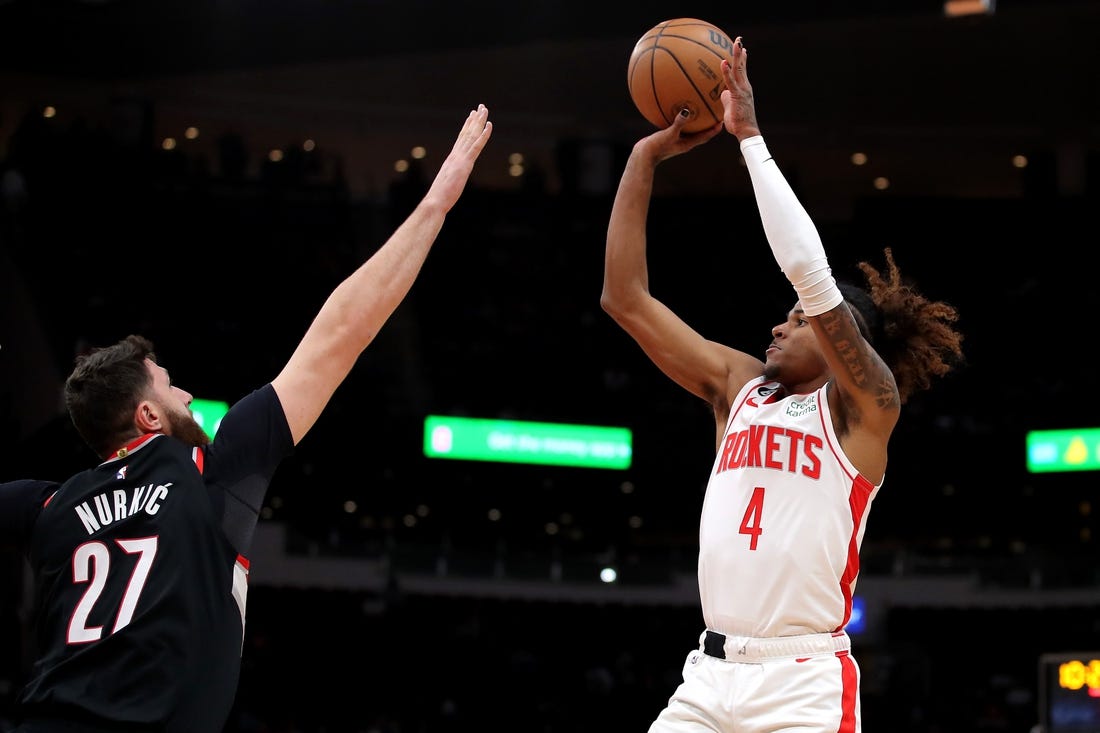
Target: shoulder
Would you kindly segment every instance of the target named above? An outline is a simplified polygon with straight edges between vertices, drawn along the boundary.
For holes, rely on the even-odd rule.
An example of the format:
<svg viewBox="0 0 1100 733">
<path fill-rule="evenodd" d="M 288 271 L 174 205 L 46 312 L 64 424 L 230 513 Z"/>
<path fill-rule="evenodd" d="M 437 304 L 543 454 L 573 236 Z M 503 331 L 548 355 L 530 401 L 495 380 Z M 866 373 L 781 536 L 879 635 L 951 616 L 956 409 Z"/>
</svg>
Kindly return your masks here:
<svg viewBox="0 0 1100 733">
<path fill-rule="evenodd" d="M 211 443 L 205 450 L 207 468 L 233 466 L 231 473 L 258 470 L 265 474 L 293 450 L 293 441 L 288 423 L 281 403 L 274 389 L 269 383 L 250 393 L 232 406 L 223 419 Z"/>
<path fill-rule="evenodd" d="M 214 445 L 219 447 L 224 444 L 234 444 L 243 441 L 269 440 L 276 443 L 285 441 L 292 444 L 288 422 L 281 402 L 273 386 L 269 383 L 250 393 L 232 405 L 222 420 L 214 437 Z"/>
<path fill-rule="evenodd" d="M 282 404 L 272 384 L 268 383 L 251 392 L 232 405 L 222 421 L 222 427 L 238 422 L 255 423 L 263 423 L 271 421 L 285 423 L 286 419 Z"/>
<path fill-rule="evenodd" d="M 60 487 L 59 483 L 52 481 L 32 479 L 22 479 L 0 483 L 0 541 L 11 540 L 18 546 L 22 546 L 30 535 L 31 530 L 42 510 Z"/>
<path fill-rule="evenodd" d="M 54 481 L 31 479 L 20 479 L 6 482 L 0 482 L 0 497 L 9 499 L 17 496 L 21 500 L 32 500 L 39 499 L 46 500 L 60 487 L 59 483 Z"/>
</svg>

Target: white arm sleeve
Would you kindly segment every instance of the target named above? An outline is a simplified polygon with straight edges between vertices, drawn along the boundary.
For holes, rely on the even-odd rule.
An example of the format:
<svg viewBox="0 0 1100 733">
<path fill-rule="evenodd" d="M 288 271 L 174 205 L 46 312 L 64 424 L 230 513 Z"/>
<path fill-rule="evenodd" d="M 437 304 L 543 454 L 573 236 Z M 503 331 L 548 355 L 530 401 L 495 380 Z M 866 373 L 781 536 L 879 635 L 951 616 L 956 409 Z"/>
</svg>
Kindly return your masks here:
<svg viewBox="0 0 1100 733">
<path fill-rule="evenodd" d="M 836 285 L 819 235 L 814 224 L 769 153 L 762 136 L 757 135 L 740 141 L 740 147 L 748 168 L 764 230 L 774 256 L 781 269 L 793 286 L 805 313 L 810 316 L 820 315 L 843 302 L 843 297 Z"/>
</svg>

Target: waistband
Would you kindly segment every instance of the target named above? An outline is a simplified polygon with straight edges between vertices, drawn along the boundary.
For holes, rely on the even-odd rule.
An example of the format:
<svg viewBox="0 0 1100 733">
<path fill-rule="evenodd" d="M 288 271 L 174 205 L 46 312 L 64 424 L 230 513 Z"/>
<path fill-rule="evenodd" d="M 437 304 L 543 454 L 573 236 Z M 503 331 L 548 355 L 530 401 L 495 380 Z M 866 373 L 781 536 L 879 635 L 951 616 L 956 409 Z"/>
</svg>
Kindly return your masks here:
<svg viewBox="0 0 1100 733">
<path fill-rule="evenodd" d="M 825 654 L 848 653 L 851 648 L 851 639 L 844 630 L 836 632 L 763 638 L 734 636 L 729 636 L 707 629 L 700 635 L 700 649 L 709 656 L 736 662 L 750 662 L 785 657 L 815 656 Z"/>
</svg>

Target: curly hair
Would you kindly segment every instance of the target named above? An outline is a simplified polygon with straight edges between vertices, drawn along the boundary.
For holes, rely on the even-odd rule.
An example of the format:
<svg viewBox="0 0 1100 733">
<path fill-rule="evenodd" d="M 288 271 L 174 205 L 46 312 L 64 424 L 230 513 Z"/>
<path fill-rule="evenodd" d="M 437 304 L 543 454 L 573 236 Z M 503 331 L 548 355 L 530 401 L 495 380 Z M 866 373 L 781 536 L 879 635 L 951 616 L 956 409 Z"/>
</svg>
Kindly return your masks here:
<svg viewBox="0 0 1100 733">
<path fill-rule="evenodd" d="M 961 345 L 964 337 L 954 326 L 959 316 L 957 309 L 948 303 L 929 300 L 903 279 L 890 247 L 884 249 L 887 267 L 883 272 L 864 260 L 856 265 L 866 278 L 867 290 L 861 289 L 849 283 L 840 283 L 842 293 L 856 314 L 861 330 L 894 374 L 902 405 L 914 392 L 930 389 L 934 378 L 943 377 L 965 360 Z"/>
<path fill-rule="evenodd" d="M 131 437 L 133 432 L 132 418 L 134 411 L 151 387 L 151 377 L 145 365 L 146 358 L 156 361 L 152 343 L 142 336 L 130 335 L 113 345 L 94 349 L 77 357 L 74 369 L 65 382 L 64 391 L 65 403 L 73 423 L 80 435 L 98 456 L 104 457 Z"/>
</svg>

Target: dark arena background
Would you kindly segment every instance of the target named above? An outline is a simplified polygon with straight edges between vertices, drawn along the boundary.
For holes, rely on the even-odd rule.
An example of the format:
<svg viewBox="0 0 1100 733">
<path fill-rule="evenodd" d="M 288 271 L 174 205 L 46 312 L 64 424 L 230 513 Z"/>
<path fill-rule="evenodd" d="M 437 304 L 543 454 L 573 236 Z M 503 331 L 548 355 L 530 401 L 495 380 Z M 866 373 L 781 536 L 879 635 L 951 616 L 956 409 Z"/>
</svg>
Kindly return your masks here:
<svg viewBox="0 0 1100 733">
<path fill-rule="evenodd" d="M 770 148 L 818 225 L 835 270 L 849 276 L 861 258 L 881 265 L 884 245 L 926 293 L 959 306 L 967 365 L 906 407 L 864 538 L 859 586 L 862 616 L 852 635 L 863 675 L 864 730 L 870 733 L 1098 733 L 1100 723 L 1061 724 L 1067 709 L 1100 704 L 1100 673 L 1070 691 L 1041 663 L 1049 653 L 1100 659 L 1100 575 L 1096 471 L 1029 473 L 1024 442 L 1029 430 L 1100 427 L 1094 389 L 1100 194 L 1100 3 L 1036 0 L 960 3 L 977 12 L 955 16 L 940 2 L 622 3 L 243 0 L 0 0 L 0 478 L 62 478 L 95 462 L 63 414 L 59 388 L 77 353 L 137 331 L 151 337 L 175 382 L 201 398 L 232 402 L 276 375 L 329 290 L 384 241 L 425 190 L 470 108 L 485 102 L 495 131 L 415 286 L 272 484 L 255 542 L 241 683 L 228 733 L 643 732 L 671 694 L 702 627 L 695 576 L 698 518 L 714 434 L 708 408 L 666 379 L 599 307 L 607 216 L 631 144 L 651 129 L 628 98 L 625 67 L 636 38 L 660 20 L 699 17 L 745 38 L 760 122 Z M 651 289 L 705 335 L 761 352 L 795 297 L 770 256 L 735 141 L 726 135 L 659 168 L 649 234 Z M 626 470 L 427 459 L 421 434 L 428 414 L 629 427 L 634 461 Z M 29 597 L 22 559 L 0 542 L 0 732 L 27 671 Z"/>
</svg>

